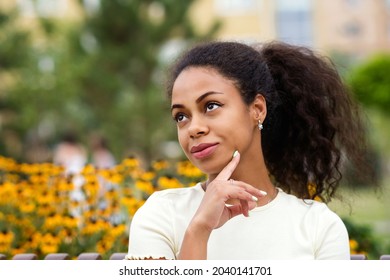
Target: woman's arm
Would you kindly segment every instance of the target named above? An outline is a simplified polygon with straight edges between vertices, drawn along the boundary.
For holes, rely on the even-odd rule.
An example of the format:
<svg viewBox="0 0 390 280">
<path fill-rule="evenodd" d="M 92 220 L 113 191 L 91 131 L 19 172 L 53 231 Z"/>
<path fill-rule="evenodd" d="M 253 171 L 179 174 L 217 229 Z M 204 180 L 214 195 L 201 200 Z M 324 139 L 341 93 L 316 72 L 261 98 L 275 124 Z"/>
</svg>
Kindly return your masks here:
<svg viewBox="0 0 390 280">
<path fill-rule="evenodd" d="M 199 225 L 196 225 L 196 222 L 192 222 L 188 227 L 185 233 L 179 256 L 179 259 L 188 259 L 186 260 L 195 259 L 207 259 L 207 246 L 211 231 L 204 229 Z"/>
<path fill-rule="evenodd" d="M 178 213 L 175 213 L 169 200 L 164 198 L 158 193 L 154 193 L 148 199 L 142 207 L 138 209 L 131 222 L 129 237 L 129 242 L 128 259 L 175 259 L 175 241 L 173 240 L 175 235 L 172 217 Z"/>
</svg>

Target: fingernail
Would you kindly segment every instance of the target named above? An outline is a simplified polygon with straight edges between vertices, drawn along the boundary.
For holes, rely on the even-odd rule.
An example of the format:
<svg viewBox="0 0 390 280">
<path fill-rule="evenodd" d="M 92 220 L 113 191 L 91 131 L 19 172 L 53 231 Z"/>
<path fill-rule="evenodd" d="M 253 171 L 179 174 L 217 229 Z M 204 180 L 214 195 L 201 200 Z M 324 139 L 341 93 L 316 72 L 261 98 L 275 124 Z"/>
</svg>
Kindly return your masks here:
<svg viewBox="0 0 390 280">
<path fill-rule="evenodd" d="M 260 195 L 266 196 L 267 194 L 267 192 L 260 190 L 258 191 L 262 194 Z"/>
<path fill-rule="evenodd" d="M 235 157 L 240 153 L 236 150 L 235 150 L 232 157 L 234 158 Z"/>
<path fill-rule="evenodd" d="M 258 198 L 254 196 L 252 196 L 252 201 L 257 202 L 258 200 Z"/>
</svg>

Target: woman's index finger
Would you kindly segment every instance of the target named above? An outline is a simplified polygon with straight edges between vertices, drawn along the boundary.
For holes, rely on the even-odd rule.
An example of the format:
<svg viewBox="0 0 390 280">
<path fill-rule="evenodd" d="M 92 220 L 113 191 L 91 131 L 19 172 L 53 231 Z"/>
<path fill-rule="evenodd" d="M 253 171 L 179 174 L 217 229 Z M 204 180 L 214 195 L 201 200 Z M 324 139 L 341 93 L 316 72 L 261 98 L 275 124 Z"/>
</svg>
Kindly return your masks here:
<svg viewBox="0 0 390 280">
<path fill-rule="evenodd" d="M 240 155 L 238 151 L 235 151 L 235 152 L 232 159 L 223 169 L 218 175 L 215 179 L 220 180 L 226 180 L 230 179 L 231 176 L 238 164 L 240 160 Z"/>
</svg>

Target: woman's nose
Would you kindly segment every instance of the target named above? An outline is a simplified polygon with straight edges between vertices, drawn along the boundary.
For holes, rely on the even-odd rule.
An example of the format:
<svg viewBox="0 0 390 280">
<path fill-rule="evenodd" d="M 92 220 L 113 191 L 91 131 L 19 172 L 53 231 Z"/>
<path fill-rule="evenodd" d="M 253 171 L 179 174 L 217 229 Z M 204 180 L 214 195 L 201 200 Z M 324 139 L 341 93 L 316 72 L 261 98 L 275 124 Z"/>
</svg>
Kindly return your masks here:
<svg viewBox="0 0 390 280">
<path fill-rule="evenodd" d="M 192 117 L 190 125 L 188 129 L 188 134 L 189 132 L 190 137 L 194 138 L 207 134 L 208 128 L 203 119 L 198 117 Z"/>
</svg>

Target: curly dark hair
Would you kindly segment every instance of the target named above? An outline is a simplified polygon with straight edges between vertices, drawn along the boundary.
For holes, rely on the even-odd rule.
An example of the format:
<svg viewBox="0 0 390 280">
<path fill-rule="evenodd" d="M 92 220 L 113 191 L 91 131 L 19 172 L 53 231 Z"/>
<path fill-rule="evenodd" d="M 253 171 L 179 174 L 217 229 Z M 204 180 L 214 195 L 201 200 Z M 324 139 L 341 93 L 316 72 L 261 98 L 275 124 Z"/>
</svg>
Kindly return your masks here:
<svg viewBox="0 0 390 280">
<path fill-rule="evenodd" d="M 209 42 L 195 47 L 184 54 L 173 67 L 167 90 L 168 95 L 171 100 L 173 83 L 181 72 L 188 67 L 210 67 L 234 83 L 239 90 L 245 103 L 249 105 L 259 93 L 265 97 L 267 105 L 267 114 L 262 132 L 262 147 L 266 164 L 275 184 L 288 193 L 292 193 L 301 198 L 321 197 L 326 203 L 333 197 L 342 177 L 342 164 L 345 159 L 351 162 L 355 169 L 367 172 L 364 163 L 364 152 L 366 144 L 363 122 L 357 105 L 353 100 L 332 62 L 328 59 L 315 53 L 306 47 L 295 46 L 280 42 L 272 42 L 250 46 L 236 42 Z M 309 184 L 315 186 L 314 191 L 308 188 Z"/>
</svg>

